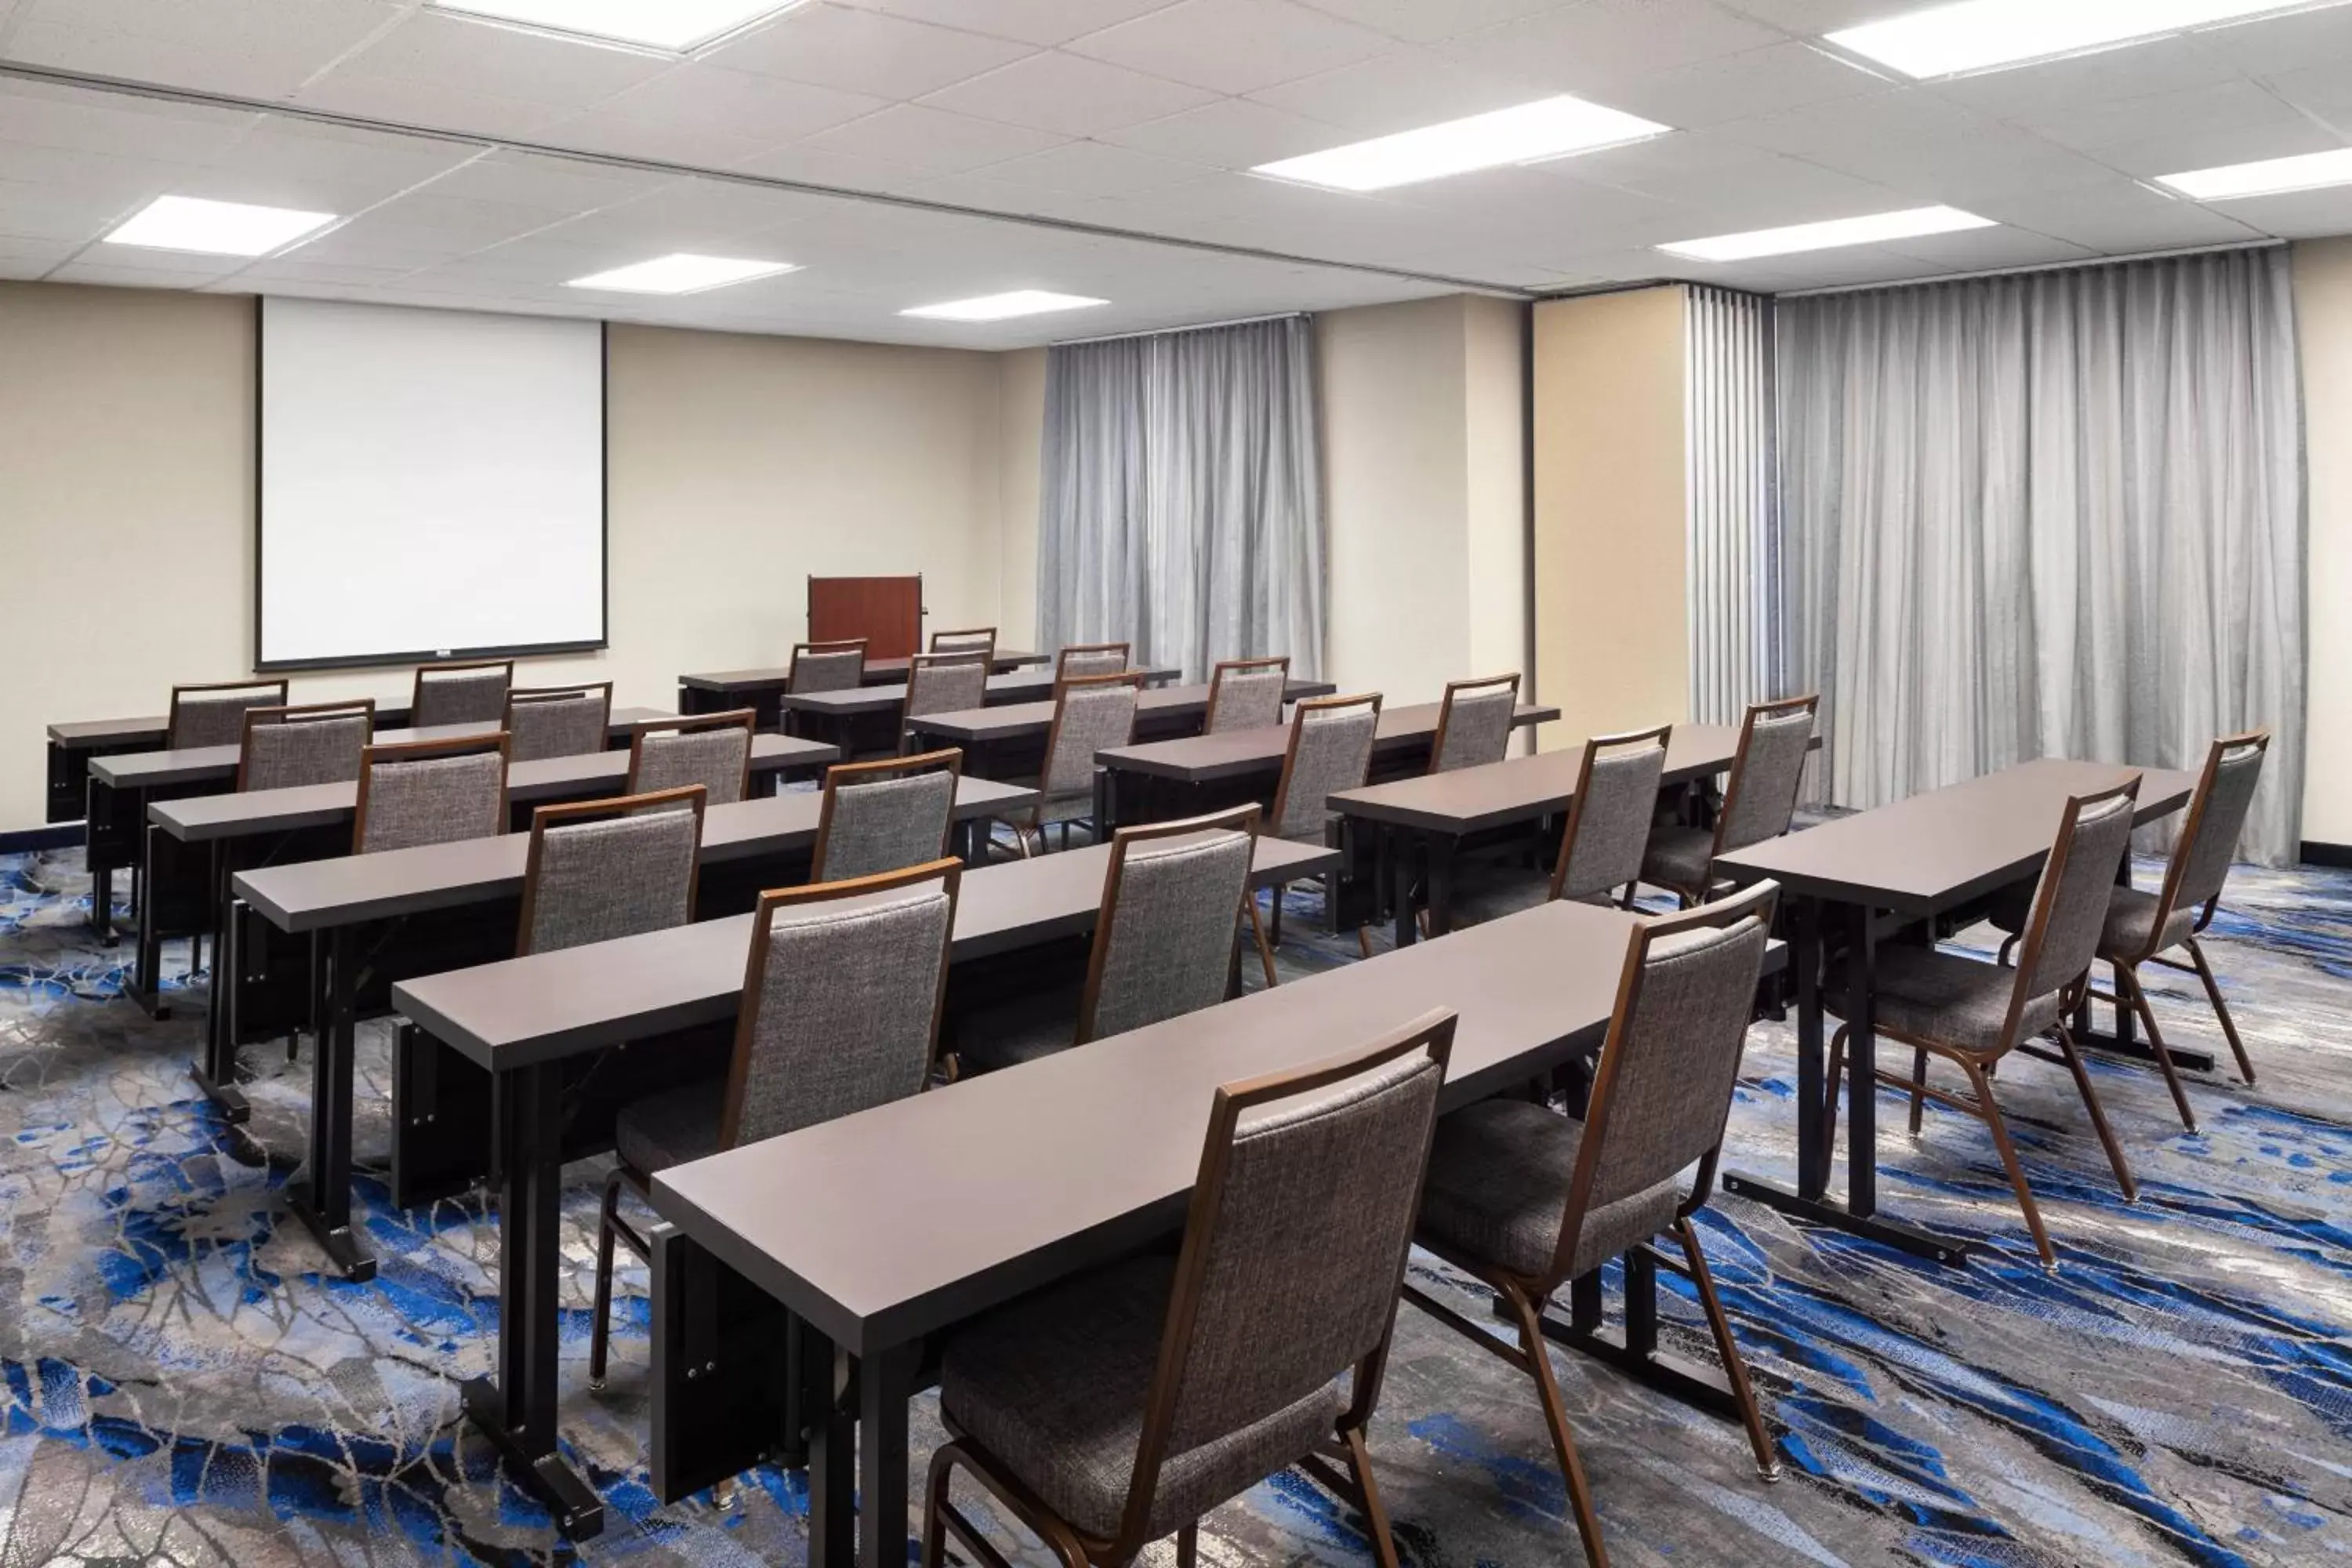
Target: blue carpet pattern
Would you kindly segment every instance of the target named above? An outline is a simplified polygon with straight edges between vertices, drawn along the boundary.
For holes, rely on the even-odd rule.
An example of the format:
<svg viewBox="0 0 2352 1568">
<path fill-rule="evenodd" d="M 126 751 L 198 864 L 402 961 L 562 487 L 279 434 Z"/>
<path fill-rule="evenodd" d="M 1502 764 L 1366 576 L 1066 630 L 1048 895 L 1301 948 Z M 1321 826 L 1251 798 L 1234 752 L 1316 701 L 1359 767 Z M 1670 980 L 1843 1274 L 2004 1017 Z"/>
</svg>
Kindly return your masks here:
<svg viewBox="0 0 2352 1568">
<path fill-rule="evenodd" d="M 2096 1081 L 2144 1185 L 2137 1205 L 2122 1203 L 2062 1070 L 2019 1059 L 1999 1084 L 2063 1262 L 2043 1273 L 1980 1126 L 1934 1109 L 1916 1142 L 1885 1101 L 1884 1201 L 1907 1216 L 1985 1243 L 1977 1265 L 1947 1270 L 1728 1198 L 1717 1201 L 1704 1233 L 1789 1474 L 1774 1488 L 1755 1480 L 1741 1434 L 1563 1352 L 1554 1356 L 1618 1564 L 1901 1563 L 2015 1568 L 2086 1563 L 2312 1564 L 2352 1556 L 2352 874 L 2240 870 L 2211 949 L 2263 1079 L 2255 1090 L 2221 1077 L 2195 1087 L 2206 1131 L 2183 1134 L 2159 1081 L 2137 1067 L 2099 1066 Z M 251 1049 L 254 1148 L 231 1136 L 186 1079 L 196 1025 L 150 1021 L 120 994 L 123 952 L 87 935 L 89 886 L 77 851 L 0 858 L 0 1564 L 803 1562 L 806 1500 L 797 1475 L 756 1473 L 731 1496 L 657 1508 L 647 1489 L 644 1273 L 625 1268 L 612 1386 L 592 1394 L 584 1376 L 598 1166 L 578 1166 L 567 1197 L 564 1441 L 608 1502 L 606 1535 L 569 1548 L 458 1419 L 457 1384 L 488 1369 L 496 1319 L 496 1217 L 466 1202 L 402 1213 L 363 1180 L 362 1220 L 384 1266 L 365 1286 L 333 1279 L 278 1192 L 300 1159 L 309 1064 Z M 1372 1448 L 1408 1562 L 1454 1568 L 1572 1560 L 1573 1533 L 1531 1386 L 1518 1373 L 1406 1310 Z M 1356 1516 L 1299 1480 L 1283 1479 L 1217 1512 L 1202 1532 L 1204 1562 L 1316 1565 L 1369 1562 Z M 1731 1121 L 1727 1164 L 1790 1176 L 1794 1057 L 1787 1027 L 1758 1026 Z M 1320 902 L 1305 888 L 1286 907 L 1288 976 L 1354 961 L 1354 940 L 1315 935 Z M 358 1145 L 363 1162 L 387 1148 L 386 1027 L 362 1030 Z M 2221 1048 L 2193 981 L 2158 973 L 2158 1005 L 2177 1043 Z M 1695 1308 L 1672 1295 L 1668 1332 L 1696 1360 L 1709 1355 Z M 1482 1316 L 1482 1299 L 1431 1259 L 1415 1259 L 1420 1279 Z M 927 1403 L 916 1419 L 917 1474 L 939 1432 Z"/>
</svg>

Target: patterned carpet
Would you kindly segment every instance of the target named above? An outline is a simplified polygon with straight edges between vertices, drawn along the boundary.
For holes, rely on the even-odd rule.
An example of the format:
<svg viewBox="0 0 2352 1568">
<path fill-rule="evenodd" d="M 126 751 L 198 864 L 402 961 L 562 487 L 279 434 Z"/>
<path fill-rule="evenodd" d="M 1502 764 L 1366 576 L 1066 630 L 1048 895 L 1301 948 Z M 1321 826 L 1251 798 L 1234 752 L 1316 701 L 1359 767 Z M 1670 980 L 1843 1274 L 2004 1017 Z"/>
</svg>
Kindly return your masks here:
<svg viewBox="0 0 2352 1568">
<path fill-rule="evenodd" d="M 1901 1214 L 1986 1242 L 1976 1266 L 1947 1270 L 1722 1199 L 1704 1232 L 1790 1474 L 1777 1488 L 1756 1482 L 1738 1428 L 1660 1399 L 1577 1357 L 1555 1355 L 1617 1563 L 2306 1564 L 2352 1555 L 2352 875 L 2240 871 L 2212 950 L 2263 1079 L 2198 1085 L 2206 1132 L 2184 1135 L 2153 1075 L 2102 1066 L 2097 1081 L 2144 1186 L 2138 1205 L 2122 1204 L 2061 1069 L 2018 1060 L 1999 1085 L 2064 1263 L 2042 1272 L 1981 1127 L 1936 1110 L 1914 1144 L 1888 1103 L 1883 1193 Z M 565 1440 L 608 1501 L 607 1534 L 572 1552 L 457 1420 L 457 1382 L 488 1367 L 496 1312 L 496 1219 L 464 1203 L 404 1213 L 363 1181 L 364 1224 L 384 1267 L 369 1285 L 321 1277 L 322 1258 L 278 1202 L 301 1146 L 308 1067 L 253 1049 L 256 1152 L 229 1136 L 185 1078 L 195 1026 L 151 1022 L 118 994 L 124 951 L 91 943 L 79 852 L 0 860 L 0 1568 L 47 1563 L 773 1562 L 805 1560 L 804 1500 L 797 1476 L 759 1474 L 731 1500 L 656 1508 L 647 1489 L 644 1274 L 626 1270 L 612 1387 L 593 1395 L 583 1383 L 597 1168 L 580 1166 L 568 1194 Z M 1574 1540 L 1531 1386 L 1517 1373 L 1407 1310 L 1372 1447 L 1409 1563 L 1453 1567 L 1563 1562 Z M 1368 1562 L 1354 1515 L 1295 1479 L 1262 1487 L 1208 1521 L 1202 1555 L 1214 1564 Z M 1758 1026 L 1730 1129 L 1730 1165 L 1790 1175 L 1793 1054 L 1785 1026 Z M 364 1030 L 358 1145 L 363 1160 L 386 1149 L 385 1030 Z M 1313 940 L 1314 894 L 1288 907 L 1290 974 L 1350 961 L 1354 942 Z M 2220 1047 L 2204 1005 L 2165 975 L 2158 1004 L 2177 1042 Z M 1696 1313 L 1674 1296 L 1669 1332 L 1704 1360 Z M 1420 1275 L 1478 1312 L 1460 1281 L 1423 1259 Z M 917 1415 L 918 1467 L 938 1435 L 927 1407 Z"/>
</svg>

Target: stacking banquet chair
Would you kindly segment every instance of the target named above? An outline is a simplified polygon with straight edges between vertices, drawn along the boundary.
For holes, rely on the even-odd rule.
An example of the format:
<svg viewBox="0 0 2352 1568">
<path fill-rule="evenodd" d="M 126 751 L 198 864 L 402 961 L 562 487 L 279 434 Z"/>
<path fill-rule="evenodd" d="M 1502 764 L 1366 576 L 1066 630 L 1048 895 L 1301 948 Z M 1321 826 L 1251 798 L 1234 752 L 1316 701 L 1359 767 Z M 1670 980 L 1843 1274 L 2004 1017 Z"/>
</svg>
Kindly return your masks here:
<svg viewBox="0 0 2352 1568">
<path fill-rule="evenodd" d="M 1282 722 L 1284 701 L 1288 683 L 1290 660 L 1287 655 L 1266 658 L 1220 661 L 1213 670 L 1204 729 L 1207 733 L 1277 727 Z"/>
<path fill-rule="evenodd" d="M 1444 690 L 1428 771 L 1434 773 L 1496 763 L 1505 759 L 1517 708 L 1519 674 L 1449 682 Z"/>
<path fill-rule="evenodd" d="M 353 852 L 361 854 L 491 836 L 505 832 L 508 816 L 507 782 L 509 736 L 500 731 L 478 737 L 369 746 L 362 755 L 354 826 Z"/>
<path fill-rule="evenodd" d="M 788 668 L 786 690 L 794 695 L 856 689 L 862 684 L 867 642 L 863 638 L 839 641 L 795 644 Z"/>
<path fill-rule="evenodd" d="M 987 1069 L 1010 1066 L 1217 1005 L 1237 989 L 1237 917 L 1246 910 L 1269 985 L 1275 984 L 1274 969 L 1247 891 L 1261 813 L 1255 804 L 1215 814 L 1120 830 L 1115 835 L 1082 991 L 1076 1001 L 1075 1031 L 1067 992 L 1027 990 L 1003 1009 L 978 1009 L 962 1019 L 956 1044 L 958 1067 Z"/>
<path fill-rule="evenodd" d="M 1269 833 L 1276 838 L 1313 845 L 1337 845 L 1343 830 L 1343 821 L 1327 806 L 1329 795 L 1363 786 L 1368 780 L 1381 705 L 1380 693 L 1306 700 L 1294 706 L 1284 766 L 1277 784 Z M 1279 944 L 1285 883 L 1271 889 L 1270 924 L 1273 942 Z M 1327 909 L 1336 908 L 1334 879 L 1325 878 Z M 1357 932 L 1360 953 L 1370 956 L 1368 933 L 1360 926 Z"/>
<path fill-rule="evenodd" d="M 1081 644 L 1067 645 L 1059 651 L 1056 666 L 1055 689 L 1069 681 L 1104 675 L 1126 673 L 1129 669 L 1130 644 L 1121 641 L 1088 645 Z"/>
<path fill-rule="evenodd" d="M 176 685 L 172 689 L 165 744 L 171 751 L 236 744 L 242 736 L 247 710 L 286 707 L 289 683 L 280 679 Z"/>
<path fill-rule="evenodd" d="M 1149 1542 L 1174 1533 L 1179 1564 L 1197 1563 L 1199 1520 L 1229 1499 L 1294 1465 L 1363 1513 L 1377 1563 L 1391 1568 L 1399 1562 L 1364 1442 L 1382 1380 L 1454 1017 L 1440 1011 L 1370 1047 L 1301 1069 L 1224 1086 L 1215 1092 L 1181 1254 L 1151 1254 L 1064 1282 L 982 1318 L 947 1341 L 940 1367 L 940 1410 L 951 1441 L 935 1451 L 927 1489 L 922 1564 L 942 1568 L 947 1533 L 988 1568 L 1005 1568 L 1005 1560 L 954 1504 L 950 1483 L 962 1471 L 1040 1539 L 1066 1568 L 1131 1563 Z"/>
<path fill-rule="evenodd" d="M 1747 710 L 1723 800 L 1711 828 L 1664 823 L 1652 830 L 1640 879 L 1674 891 L 1685 909 L 1705 901 L 1717 889 L 1712 865 L 1717 856 L 1780 837 L 1789 829 L 1811 744 L 1818 696 L 1810 695 L 1751 705 Z"/>
<path fill-rule="evenodd" d="M 910 659 L 899 731 L 901 752 L 909 743 L 911 721 L 922 715 L 973 710 L 985 704 L 989 669 L 989 656 L 975 650 L 913 656 Z"/>
<path fill-rule="evenodd" d="M 1444 1118 L 1437 1128 L 1416 1240 L 1498 1292 L 1519 1332 L 1516 1347 L 1407 1283 L 1404 1298 L 1533 1377 L 1589 1563 L 1607 1562 L 1596 1512 L 1546 1347 L 1543 1306 L 1563 1284 L 1594 1271 L 1615 1254 L 1675 1266 L 1669 1256 L 1650 1249 L 1656 1236 L 1671 1233 L 1706 1318 L 1762 1478 L 1776 1480 L 1780 1470 L 1691 1218 L 1709 1200 L 1762 963 L 1777 885 L 1766 881 L 1717 904 L 1641 922 L 1632 934 L 1586 1116 L 1580 1121 L 1520 1099 L 1488 1100 Z"/>
<path fill-rule="evenodd" d="M 1130 743 L 1144 679 L 1139 671 L 1068 676 L 1057 681 L 1055 710 L 1039 781 L 1039 797 L 1025 830 L 1016 827 L 1023 857 L 1030 855 L 1029 836 L 1034 835 L 1040 853 L 1045 848 L 1046 828 L 1058 821 L 1065 849 L 1071 822 L 1086 822 L 1090 837 L 1098 837 L 1098 825 L 1093 821 L 1096 752 Z"/>
<path fill-rule="evenodd" d="M 499 720 L 512 679 L 512 661 L 419 666 L 415 673 L 409 725 L 419 728 L 463 723 L 489 723 Z"/>
<path fill-rule="evenodd" d="M 709 806 L 742 802 L 749 795 L 750 761 L 756 715 L 752 709 L 641 722 L 633 728 L 626 791 L 633 795 L 692 784 L 703 785 Z"/>
<path fill-rule="evenodd" d="M 2019 964 L 2014 970 L 1915 945 L 1881 945 L 1875 953 L 1874 1034 L 1914 1047 L 1913 1069 L 1908 1079 L 1880 1069 L 1876 1080 L 1910 1095 L 1910 1131 L 1920 1131 L 1924 1099 L 1932 1099 L 1986 1123 L 2046 1269 L 2058 1262 L 1991 1088 L 1995 1068 L 2012 1050 L 2068 1068 L 2126 1201 L 2137 1201 L 2137 1187 L 2063 1016 L 2079 1000 L 2105 925 L 2116 871 L 2128 849 L 2139 779 L 2137 774 L 2116 788 L 2068 800 L 2032 900 Z M 1967 1097 L 1932 1088 L 1927 1081 L 1930 1057 L 1949 1061 L 1967 1078 Z M 1829 1059 L 1830 1138 L 1834 1141 L 1835 1094 L 1843 1071 L 1848 1028 L 1841 1026 L 1832 1038 Z M 1843 984 L 1830 986 L 1823 1004 L 1842 1017 L 1851 1016 Z M 2053 1033 L 2060 1048 L 2054 1053 L 2032 1042 Z M 1851 1093 L 1874 1092 L 1874 1085 L 1853 1084 Z"/>
<path fill-rule="evenodd" d="M 919 1092 L 930 1078 L 961 866 L 942 859 L 881 876 L 765 891 L 755 911 L 731 1063 L 726 1079 L 685 1085 L 623 1108 L 614 1124 L 618 1164 L 607 1181 L 601 1212 L 589 1374 L 592 1388 L 602 1388 L 605 1376 L 614 1240 L 622 1239 L 641 1261 L 649 1256 L 648 1243 L 617 1212 L 624 1186 L 645 1197 L 652 1175 L 679 1163 L 847 1115 Z"/>
<path fill-rule="evenodd" d="M 352 782 L 359 778 L 362 755 L 373 735 L 373 700 L 287 707 L 245 709 L 236 788 L 240 792 Z"/>
<path fill-rule="evenodd" d="M 706 795 L 700 785 L 690 784 L 617 798 L 538 806 L 532 816 L 516 955 L 521 957 L 688 925 L 692 920 Z"/>
<path fill-rule="evenodd" d="M 934 656 L 951 656 L 958 655 L 976 657 L 985 672 L 992 672 L 997 637 L 997 627 L 986 627 L 934 631 L 930 641 L 929 653 Z"/>
<path fill-rule="evenodd" d="M 1565 828 L 1549 880 L 1547 899 L 1605 904 L 1619 893 L 1629 909 L 1656 809 L 1672 725 L 1648 731 L 1589 738 L 1584 746 Z M 1475 889 L 1454 900 L 1454 924 L 1494 918 L 1519 909 L 1525 898 L 1515 878 L 1513 886 Z"/>
<path fill-rule="evenodd" d="M 2185 1128 L 2193 1132 L 2198 1125 L 2175 1064 L 2158 1027 L 2138 969 L 2148 963 L 2197 973 L 2248 1087 L 2256 1081 L 2253 1068 L 2198 937 L 2212 920 L 2255 793 L 2270 734 L 2261 729 L 2213 742 L 2159 890 L 2154 895 L 2120 884 L 2113 890 L 2096 954 L 2114 967 L 2117 994 L 2090 993 L 2117 1007 L 2135 1008 Z M 2021 889 L 1996 901 L 1988 917 L 2009 935 L 2000 951 L 2005 963 L 2025 929 L 2030 909 Z M 2158 956 L 2176 947 L 2187 951 L 2190 963 Z"/>
<path fill-rule="evenodd" d="M 810 879 L 820 883 L 868 877 L 938 860 L 947 854 L 962 758 L 961 750 L 950 748 L 917 755 L 835 765 L 825 774 Z"/>
<path fill-rule="evenodd" d="M 499 726 L 510 734 L 510 761 L 524 762 L 597 753 L 607 748 L 611 707 L 611 682 L 590 685 L 536 689 L 511 688 L 506 695 Z"/>
</svg>

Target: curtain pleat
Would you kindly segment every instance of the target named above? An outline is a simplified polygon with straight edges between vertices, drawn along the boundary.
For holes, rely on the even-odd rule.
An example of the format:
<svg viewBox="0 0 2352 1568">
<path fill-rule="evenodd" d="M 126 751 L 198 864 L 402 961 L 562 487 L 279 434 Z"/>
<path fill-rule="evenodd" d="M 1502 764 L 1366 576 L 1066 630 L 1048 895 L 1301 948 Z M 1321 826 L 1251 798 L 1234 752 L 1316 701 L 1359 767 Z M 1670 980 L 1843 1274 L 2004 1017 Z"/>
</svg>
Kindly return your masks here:
<svg viewBox="0 0 2352 1568">
<path fill-rule="evenodd" d="M 1771 318 L 1769 302 L 1761 297 L 1694 286 L 1686 290 L 1686 507 L 1688 539 L 1689 706 L 1694 721 L 1736 723 L 1748 704 L 1783 692 L 1771 635 L 1775 502 L 1772 477 Z"/>
</svg>

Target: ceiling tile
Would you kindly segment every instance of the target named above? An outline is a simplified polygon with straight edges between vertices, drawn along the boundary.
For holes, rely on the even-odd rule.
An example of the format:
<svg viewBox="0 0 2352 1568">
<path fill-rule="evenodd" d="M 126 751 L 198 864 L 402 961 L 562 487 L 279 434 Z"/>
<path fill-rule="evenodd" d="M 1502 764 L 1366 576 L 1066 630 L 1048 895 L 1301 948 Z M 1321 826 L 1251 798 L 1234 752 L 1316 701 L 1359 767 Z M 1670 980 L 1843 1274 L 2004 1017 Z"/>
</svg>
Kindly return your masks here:
<svg viewBox="0 0 2352 1568">
<path fill-rule="evenodd" d="M 2290 239 L 2314 238 L 2352 233 L 2352 187 L 2336 187 L 2244 199 L 2212 205 L 2207 211 L 2264 234 Z"/>
<path fill-rule="evenodd" d="M 1921 6 L 1920 0 L 1906 4 L 1902 0 L 1723 0 L 1729 9 L 1798 37 L 1812 37 Z"/>
<path fill-rule="evenodd" d="M 1172 4 L 1176 0 L 842 0 L 846 5 L 1042 46 L 1054 46 Z"/>
<path fill-rule="evenodd" d="M 1788 42 L 1727 55 L 1664 70 L 1607 89 L 1610 105 L 1678 128 L 1702 127 L 1895 89 L 1891 82 L 1803 43 Z"/>
<path fill-rule="evenodd" d="M 1435 42 L 1541 12 L 1559 8 L 1576 0 L 1303 0 L 1317 10 L 1381 31 L 1397 39 L 1419 43 Z"/>
<path fill-rule="evenodd" d="M 2219 84 L 2084 107 L 2067 114 L 2038 119 L 2033 128 L 2040 136 L 2095 158 L 2126 174 L 2145 176 L 2326 149 L 2342 142 L 2273 93 L 2249 80 L 2234 79 Z M 2346 105 L 2352 108 L 2352 90 L 2347 90 Z"/>
<path fill-rule="evenodd" d="M 730 166 L 775 145 L 773 140 L 740 135 L 707 123 L 682 123 L 643 118 L 625 118 L 598 109 L 562 119 L 532 139 L 539 143 L 587 153 L 639 158 L 691 169 Z"/>
<path fill-rule="evenodd" d="M 1233 170 L 1244 170 L 1276 160 L 1336 146 L 1354 139 L 1349 131 L 1243 99 L 1224 99 L 1171 116 L 1105 134 L 1103 140 L 1139 150 Z"/>
<path fill-rule="evenodd" d="M 293 96 L 297 106 L 389 122 L 493 137 L 535 139 L 576 111 L 560 105 L 423 81 L 353 75 L 333 70 Z"/>
<path fill-rule="evenodd" d="M 1580 3 L 1460 37 L 1438 47 L 1449 58 L 1615 106 L 1612 91 L 1657 73 L 1785 41 L 1785 34 L 1730 11 L 1714 0 L 1584 0 Z"/>
<path fill-rule="evenodd" d="M 1032 51 L 1024 45 L 840 5 L 817 3 L 792 12 L 772 24 L 717 47 L 702 58 L 722 67 L 890 100 L 913 99 L 1004 65 Z"/>
<path fill-rule="evenodd" d="M 2265 78 L 2262 86 L 2296 109 L 2324 122 L 2341 140 L 2352 140 L 2352 58 L 2316 65 Z M 2231 160 L 2217 158 L 2205 161 L 2201 167 Z"/>
<path fill-rule="evenodd" d="M 796 140 L 884 108 L 887 100 L 877 97 L 726 68 L 700 61 L 688 61 L 598 104 L 597 112 L 620 121 L 641 122 L 649 126 L 694 128 L 772 146 Z"/>
<path fill-rule="evenodd" d="M 900 104 L 803 140 L 801 145 L 816 150 L 878 159 L 932 173 L 960 172 L 1015 158 L 1060 144 L 1066 139 L 1055 133 L 961 115 L 915 104 Z"/>
<path fill-rule="evenodd" d="M 1213 100 L 1216 95 L 1207 90 L 1060 51 L 1043 51 L 998 69 L 952 86 L 923 100 L 929 107 L 1073 136 L 1091 136 L 1171 114 Z"/>
<path fill-rule="evenodd" d="M 57 89 L 37 84 L 13 83 L 0 86 L 0 141 L 176 163 L 202 163 L 229 148 L 257 122 L 258 116 L 246 111 L 201 109 L 128 97 L 106 98 L 86 93 L 57 97 Z"/>
<path fill-rule="evenodd" d="M 327 73 L 314 87 L 347 80 L 413 84 L 582 110 L 671 68 L 667 58 L 499 26 L 434 8 L 412 10 L 404 20 Z"/>
<path fill-rule="evenodd" d="M 2009 128 L 1915 87 L 1760 117 L 1720 128 L 1721 133 L 1885 185 L 1916 203 L 1966 204 L 1970 199 L 1992 192 L 2019 192 L 2090 184 L 2109 172 L 2099 163 L 2038 136 Z"/>
<path fill-rule="evenodd" d="M 2258 20 L 2197 34 L 2196 42 L 2250 75 L 2263 76 L 2352 58 L 2352 5 L 2339 5 L 2331 8 Z"/>
<path fill-rule="evenodd" d="M 1422 48 L 1401 48 L 1358 64 L 1268 88 L 1250 95 L 1251 100 L 1369 136 L 1407 130 L 1528 102 L 1536 93 L 1524 82 L 1463 65 Z"/>
<path fill-rule="evenodd" d="M 856 193 L 902 194 L 935 176 L 936 171 L 801 142 L 762 153 L 734 166 L 736 172 Z"/>
<path fill-rule="evenodd" d="M 2027 125 L 2061 121 L 2098 105 L 2212 86 L 2237 79 L 2241 72 L 2225 58 L 2206 47 L 2201 37 L 2179 37 L 1931 83 L 1931 91 L 1991 117 Z"/>
<path fill-rule="evenodd" d="M 1201 165 L 1144 153 L 1100 142 L 1078 142 L 991 166 L 986 173 L 992 179 L 1022 185 L 1036 185 L 1087 196 L 1129 196 L 1196 179 L 1210 172 Z"/>
<path fill-rule="evenodd" d="M 2257 237 L 2259 232 L 2230 217 L 2226 207 L 2210 207 L 2165 195 L 2129 179 L 2111 175 L 2093 184 L 2042 192 L 1988 196 L 1974 204 L 1980 216 L 2115 255 L 2181 247 L 2230 243 Z"/>
<path fill-rule="evenodd" d="M 1935 236 L 1924 236 L 1889 243 L 1881 247 L 1889 253 L 1914 258 L 1936 268 L 1975 270 L 2036 266 L 2091 259 L 2095 254 L 2092 248 L 2023 229 L 2000 226 Z"/>
<path fill-rule="evenodd" d="M 1073 52 L 1221 92 L 1244 93 L 1347 66 L 1389 51 L 1393 42 L 1383 36 L 1288 0 L 1183 0 L 1181 4 L 1084 37 L 1069 46 Z"/>
<path fill-rule="evenodd" d="M 61 70 L 205 89 L 238 96 L 274 98 L 290 93 L 376 29 L 395 18 L 398 12 L 368 0 L 328 0 L 290 12 L 256 0 L 193 0 L 186 5 L 105 4 L 60 5 L 53 0 L 35 10 L 7 37 L 5 53 L 10 59 Z"/>
</svg>

